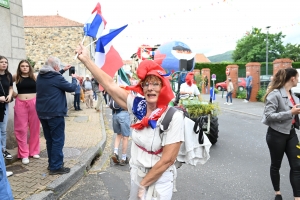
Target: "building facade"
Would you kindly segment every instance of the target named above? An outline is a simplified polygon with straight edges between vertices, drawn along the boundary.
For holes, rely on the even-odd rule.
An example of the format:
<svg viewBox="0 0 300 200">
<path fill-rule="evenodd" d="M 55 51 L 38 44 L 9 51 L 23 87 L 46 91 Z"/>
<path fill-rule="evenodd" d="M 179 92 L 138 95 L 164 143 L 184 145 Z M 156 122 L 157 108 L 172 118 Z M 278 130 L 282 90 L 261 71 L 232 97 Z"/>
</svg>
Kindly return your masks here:
<svg viewBox="0 0 300 200">
<path fill-rule="evenodd" d="M 18 64 L 21 60 L 26 58 L 25 48 L 24 27 L 24 20 L 23 15 L 22 0 L 1 0 L 0 3 L 0 46 L 2 47 L 0 51 L 0 55 L 4 56 L 8 59 L 9 65 L 8 70 L 15 75 Z M 10 149 L 14 148 L 16 146 L 16 142 L 15 137 L 13 131 L 13 117 L 14 109 L 13 111 L 14 102 L 9 104 L 9 118 L 7 128 L 7 148 Z"/>
</svg>

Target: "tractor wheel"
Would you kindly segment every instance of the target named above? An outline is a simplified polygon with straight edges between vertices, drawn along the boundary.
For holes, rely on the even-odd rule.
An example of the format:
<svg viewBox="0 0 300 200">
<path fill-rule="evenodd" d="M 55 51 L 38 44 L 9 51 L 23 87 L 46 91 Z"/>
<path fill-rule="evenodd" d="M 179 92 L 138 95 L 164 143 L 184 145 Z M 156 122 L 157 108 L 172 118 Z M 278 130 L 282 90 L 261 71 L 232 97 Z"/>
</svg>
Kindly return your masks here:
<svg viewBox="0 0 300 200">
<path fill-rule="evenodd" d="M 219 124 L 218 123 L 218 117 L 214 116 L 213 116 L 210 121 L 210 131 L 208 135 L 207 133 L 207 136 L 211 143 L 214 144 L 217 142 L 219 129 L 218 128 Z"/>
</svg>

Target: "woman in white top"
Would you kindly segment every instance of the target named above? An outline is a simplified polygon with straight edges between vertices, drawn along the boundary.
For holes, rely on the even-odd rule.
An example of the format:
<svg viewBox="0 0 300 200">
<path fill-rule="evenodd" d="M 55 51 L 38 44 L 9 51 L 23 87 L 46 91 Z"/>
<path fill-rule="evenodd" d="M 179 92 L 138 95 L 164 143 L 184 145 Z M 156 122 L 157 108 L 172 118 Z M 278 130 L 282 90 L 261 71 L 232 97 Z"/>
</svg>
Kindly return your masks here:
<svg viewBox="0 0 300 200">
<path fill-rule="evenodd" d="M 226 98 L 226 102 L 223 104 L 231 105 L 232 103 L 232 94 L 234 90 L 233 84 L 231 80 L 231 78 L 228 78 L 227 93 Z M 229 101 L 229 97 L 230 99 L 230 104 Z"/>
<path fill-rule="evenodd" d="M 79 59 L 88 69 L 104 88 L 120 106 L 127 110 L 130 114 L 134 114 L 138 121 L 130 127 L 133 127 L 132 136 L 132 141 L 130 165 L 131 169 L 131 183 L 130 200 L 146 199 L 150 199 L 154 197 L 158 197 L 158 199 L 168 200 L 172 198 L 173 182 L 176 171 L 174 163 L 178 154 L 181 143 L 184 139 L 184 132 L 183 115 L 181 111 L 176 111 L 174 115 L 167 131 L 161 134 L 159 126 L 168 108 L 168 104 L 174 97 L 169 81 L 165 76 L 165 73 L 161 66 L 151 60 L 145 60 L 138 66 L 137 75 L 141 81 L 135 86 L 127 86 L 126 89 L 134 91 L 144 96 L 144 98 L 134 96 L 114 83 L 113 79 L 94 64 L 90 58 L 85 47 L 81 45 L 76 49 Z"/>
<path fill-rule="evenodd" d="M 191 72 L 189 72 L 186 76 L 185 81 L 186 79 L 186 82 L 182 84 L 181 83 L 180 90 L 180 95 L 187 95 L 187 94 L 191 96 L 198 96 L 199 101 L 201 101 L 201 96 L 198 88 L 194 82 L 194 74 Z"/>
</svg>

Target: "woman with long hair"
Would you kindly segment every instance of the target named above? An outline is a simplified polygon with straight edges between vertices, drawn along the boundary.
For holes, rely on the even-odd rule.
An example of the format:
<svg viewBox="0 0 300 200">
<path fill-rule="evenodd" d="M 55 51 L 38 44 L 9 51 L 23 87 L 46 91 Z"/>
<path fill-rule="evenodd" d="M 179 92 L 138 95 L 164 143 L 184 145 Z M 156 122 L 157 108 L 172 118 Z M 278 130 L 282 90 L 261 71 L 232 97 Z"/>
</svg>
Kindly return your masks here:
<svg viewBox="0 0 300 200">
<path fill-rule="evenodd" d="M 295 200 L 300 200 L 300 161 L 297 157 L 300 153 L 300 149 L 295 148 L 299 141 L 295 131 L 295 128 L 299 129 L 299 119 L 298 115 L 300 112 L 299 103 L 299 99 L 292 93 L 291 88 L 297 86 L 299 75 L 296 69 L 292 68 L 287 69 L 280 69 L 276 74 L 265 97 L 265 107 L 262 122 L 269 126 L 267 132 L 266 138 L 271 158 L 270 174 L 273 187 L 275 191 L 275 200 L 281 200 L 282 198 L 280 190 L 280 174 L 279 172 L 284 153 L 286 154 L 290 165 L 290 180 L 293 190 Z"/>
<path fill-rule="evenodd" d="M 30 64 L 27 60 L 20 61 L 18 66 L 16 75 L 13 76 L 13 80 L 15 81 L 18 93 L 14 93 L 16 100 L 14 110 L 14 130 L 18 145 L 18 158 L 21 158 L 23 164 L 28 164 L 30 156 L 37 159 L 41 157 L 39 156 L 40 150 L 40 122 L 35 108 L 36 102 L 36 77 Z M 27 139 L 28 129 L 30 133 L 29 142 Z"/>
<path fill-rule="evenodd" d="M 8 103 L 10 103 L 12 98 L 13 90 L 13 82 L 11 73 L 8 70 L 8 60 L 5 56 L 0 56 L 0 120 L 1 140 L 2 152 L 5 159 L 12 159 L 12 157 L 10 153 L 6 150 L 6 138 L 7 130 L 6 132 L 7 127 L 9 108 Z"/>
</svg>

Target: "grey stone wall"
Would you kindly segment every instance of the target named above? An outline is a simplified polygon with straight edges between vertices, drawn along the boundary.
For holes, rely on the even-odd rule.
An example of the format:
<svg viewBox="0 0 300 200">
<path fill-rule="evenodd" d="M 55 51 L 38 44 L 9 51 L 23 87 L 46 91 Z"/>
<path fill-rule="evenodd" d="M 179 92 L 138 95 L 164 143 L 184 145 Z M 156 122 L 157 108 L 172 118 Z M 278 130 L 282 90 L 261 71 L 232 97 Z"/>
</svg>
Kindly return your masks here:
<svg viewBox="0 0 300 200">
<path fill-rule="evenodd" d="M 25 35 L 26 55 L 32 60 L 36 62 L 35 68 L 39 69 L 44 63 L 47 58 L 51 55 L 59 58 L 63 64 L 70 64 L 75 66 L 79 65 L 78 59 L 74 60 L 74 55 L 75 57 L 74 51 L 77 45 L 82 41 L 83 35 L 83 27 L 65 27 L 37 28 L 25 27 Z M 85 40 L 85 45 L 89 44 L 88 43 L 88 39 Z"/>
<path fill-rule="evenodd" d="M 25 50 L 24 29 L 24 23 L 22 5 L 22 0 L 10 0 L 10 8 L 8 9 L 0 6 L 0 46 L 2 47 L 0 51 L 0 55 L 2 55 L 8 58 L 9 64 L 9 71 L 13 74 L 15 74 L 19 61 L 26 58 Z M 16 147 L 16 143 L 15 138 L 13 131 L 13 117 L 14 109 L 13 111 L 14 102 L 11 102 L 9 108 L 9 117 L 7 129 L 7 148 L 10 149 Z"/>
</svg>

